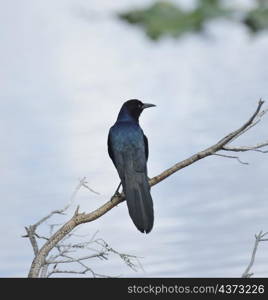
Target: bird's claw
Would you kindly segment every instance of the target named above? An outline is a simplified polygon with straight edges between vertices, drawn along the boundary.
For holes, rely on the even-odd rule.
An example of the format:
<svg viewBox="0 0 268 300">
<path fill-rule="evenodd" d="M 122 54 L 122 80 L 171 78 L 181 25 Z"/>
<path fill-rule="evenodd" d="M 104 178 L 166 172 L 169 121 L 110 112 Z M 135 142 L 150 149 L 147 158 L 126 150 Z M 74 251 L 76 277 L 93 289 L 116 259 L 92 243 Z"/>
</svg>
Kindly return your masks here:
<svg viewBox="0 0 268 300">
<path fill-rule="evenodd" d="M 121 195 L 119 191 L 116 191 L 113 196 L 112 196 L 110 200 L 112 201 L 113 199 L 120 196 Z"/>
<path fill-rule="evenodd" d="M 120 192 L 118 191 L 116 191 L 113 196 L 113 197 L 117 197 L 120 196 Z"/>
</svg>

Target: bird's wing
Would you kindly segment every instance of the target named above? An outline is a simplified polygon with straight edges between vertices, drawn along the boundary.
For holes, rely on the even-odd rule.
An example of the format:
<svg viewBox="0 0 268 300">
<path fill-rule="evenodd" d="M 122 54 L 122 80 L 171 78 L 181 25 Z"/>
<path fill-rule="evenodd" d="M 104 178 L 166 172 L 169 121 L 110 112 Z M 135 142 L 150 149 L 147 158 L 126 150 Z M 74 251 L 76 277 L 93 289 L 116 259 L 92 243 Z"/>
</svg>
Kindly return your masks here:
<svg viewBox="0 0 268 300">
<path fill-rule="evenodd" d="M 148 159 L 149 153 L 148 140 L 146 136 L 147 135 L 143 135 L 144 143 L 145 150 L 146 162 Z"/>
<path fill-rule="evenodd" d="M 111 127 L 108 137 L 108 151 L 109 155 L 117 169 L 120 174 L 124 173 L 125 166 L 128 164 L 132 164 L 134 170 L 138 172 L 146 172 L 146 164 L 148 153 L 148 142 L 141 129 L 138 129 L 134 127 L 125 125 L 125 127 L 116 125 L 116 126 Z"/>
<path fill-rule="evenodd" d="M 131 158 L 133 161 L 134 170 L 138 172 L 146 172 L 146 171 L 147 153 L 148 155 L 146 148 L 144 138 L 142 138 L 132 149 L 131 153 L 130 151 L 131 157 Z"/>
<path fill-rule="evenodd" d="M 108 152 L 119 174 L 126 197 L 129 213 L 137 228 L 142 232 L 150 232 L 153 226 L 154 219 L 153 210 L 153 204 L 150 192 L 150 187 L 148 182 L 146 162 L 148 157 L 148 142 L 146 137 L 140 128 L 131 124 L 126 123 L 122 124 L 117 124 L 110 129 L 108 140 Z"/>
<path fill-rule="evenodd" d="M 110 157 L 114 164 L 115 164 L 115 159 L 112 147 L 111 134 L 111 129 L 109 132 L 108 139 L 108 143 L 107 141 L 108 147 L 108 152 Z"/>
</svg>

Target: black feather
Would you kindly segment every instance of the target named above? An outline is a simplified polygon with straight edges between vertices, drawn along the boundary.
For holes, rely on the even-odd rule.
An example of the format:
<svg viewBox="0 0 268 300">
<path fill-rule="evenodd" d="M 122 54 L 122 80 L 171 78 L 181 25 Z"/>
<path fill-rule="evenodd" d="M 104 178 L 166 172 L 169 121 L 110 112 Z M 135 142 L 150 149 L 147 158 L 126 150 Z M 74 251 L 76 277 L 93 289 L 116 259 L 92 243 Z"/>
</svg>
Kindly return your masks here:
<svg viewBox="0 0 268 300">
<path fill-rule="evenodd" d="M 148 141 L 141 128 L 138 121 L 140 114 L 143 109 L 143 103 L 137 100 L 130 100 L 123 105 L 119 113 L 116 123 L 110 128 L 108 139 L 108 152 L 117 170 L 122 183 L 124 192 L 126 196 L 127 204 L 130 216 L 137 228 L 142 232 L 149 233 L 152 229 L 154 221 L 153 205 L 147 173 L 147 168 L 146 164 L 148 159 L 149 152 Z"/>
</svg>

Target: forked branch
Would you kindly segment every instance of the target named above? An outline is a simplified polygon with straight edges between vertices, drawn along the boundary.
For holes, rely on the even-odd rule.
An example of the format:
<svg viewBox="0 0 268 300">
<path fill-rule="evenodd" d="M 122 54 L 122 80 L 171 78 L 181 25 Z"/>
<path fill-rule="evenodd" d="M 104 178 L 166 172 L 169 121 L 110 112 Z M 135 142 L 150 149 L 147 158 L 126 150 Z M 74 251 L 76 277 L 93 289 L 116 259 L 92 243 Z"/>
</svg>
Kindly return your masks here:
<svg viewBox="0 0 268 300">
<path fill-rule="evenodd" d="M 239 128 L 230 133 L 213 145 L 195 154 L 184 160 L 177 163 L 160 174 L 150 179 L 149 183 L 152 186 L 157 184 L 176 172 L 194 163 L 199 160 L 212 155 L 220 151 L 249 151 L 253 150 L 256 151 L 265 146 L 267 146 L 267 142 L 260 143 L 253 147 L 246 146 L 236 147 L 229 146 L 229 144 L 258 123 L 259 123 L 267 111 L 267 109 L 261 111 L 264 101 L 260 100 L 256 109 L 249 119 Z M 50 251 L 67 235 L 76 227 L 81 224 L 90 222 L 96 220 L 121 202 L 125 200 L 125 195 L 122 193 L 113 196 L 110 200 L 94 211 L 89 213 L 79 213 L 78 208 L 75 212 L 72 218 L 67 222 L 47 240 L 40 250 L 36 251 L 36 255 L 32 263 L 28 277 L 38 277 L 41 269 L 45 262 L 45 260 Z M 238 159 L 236 156 L 231 157 L 226 155 L 228 157 Z"/>
<path fill-rule="evenodd" d="M 254 273 L 250 271 L 254 263 L 257 250 L 258 247 L 260 242 L 263 241 L 268 241 L 268 239 L 264 237 L 268 235 L 268 232 L 262 233 L 264 232 L 260 231 L 259 234 L 255 234 L 255 241 L 252 253 L 249 264 L 246 269 L 242 275 L 242 278 L 250 278 Z"/>
</svg>

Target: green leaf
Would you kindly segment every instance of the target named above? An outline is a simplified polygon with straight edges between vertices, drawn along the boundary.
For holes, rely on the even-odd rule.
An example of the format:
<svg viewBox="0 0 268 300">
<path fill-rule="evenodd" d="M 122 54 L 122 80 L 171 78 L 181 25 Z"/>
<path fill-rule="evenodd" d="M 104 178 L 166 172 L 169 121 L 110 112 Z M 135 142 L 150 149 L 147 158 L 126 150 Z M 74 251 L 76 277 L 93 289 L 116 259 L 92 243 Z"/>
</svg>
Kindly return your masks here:
<svg viewBox="0 0 268 300">
<path fill-rule="evenodd" d="M 195 32 L 199 32 L 203 30 L 205 23 L 217 18 L 231 18 L 240 22 L 242 20 L 237 18 L 238 15 L 245 15 L 242 22 L 254 33 L 268 28 L 268 1 L 259 1 L 257 6 L 247 13 L 243 12 L 240 13 L 234 9 L 226 9 L 220 0 L 199 0 L 195 9 L 191 11 L 185 11 L 175 4 L 167 1 L 157 1 L 147 8 L 128 11 L 118 14 L 119 18 L 133 25 L 137 25 L 141 27 L 151 39 L 156 40 L 166 35 L 177 38 L 187 33 Z"/>
<path fill-rule="evenodd" d="M 263 30 L 268 29 L 268 8 L 264 8 L 260 7 L 258 8 L 253 10 L 249 12 L 243 21 L 245 25 L 249 28 L 252 33 L 256 33 L 259 31 Z"/>
<path fill-rule="evenodd" d="M 188 32 L 199 31 L 203 29 L 203 25 L 207 20 L 221 16 L 226 16 L 229 12 L 221 7 L 219 0 L 200 0 L 199 4 L 195 10 L 188 12 L 183 11 L 179 6 L 167 1 L 159 1 L 147 8 L 127 11 L 118 15 L 121 19 L 131 24 L 135 24 L 140 25 L 151 39 L 156 40 L 165 35 L 169 35 L 174 37 L 178 37 Z"/>
</svg>

